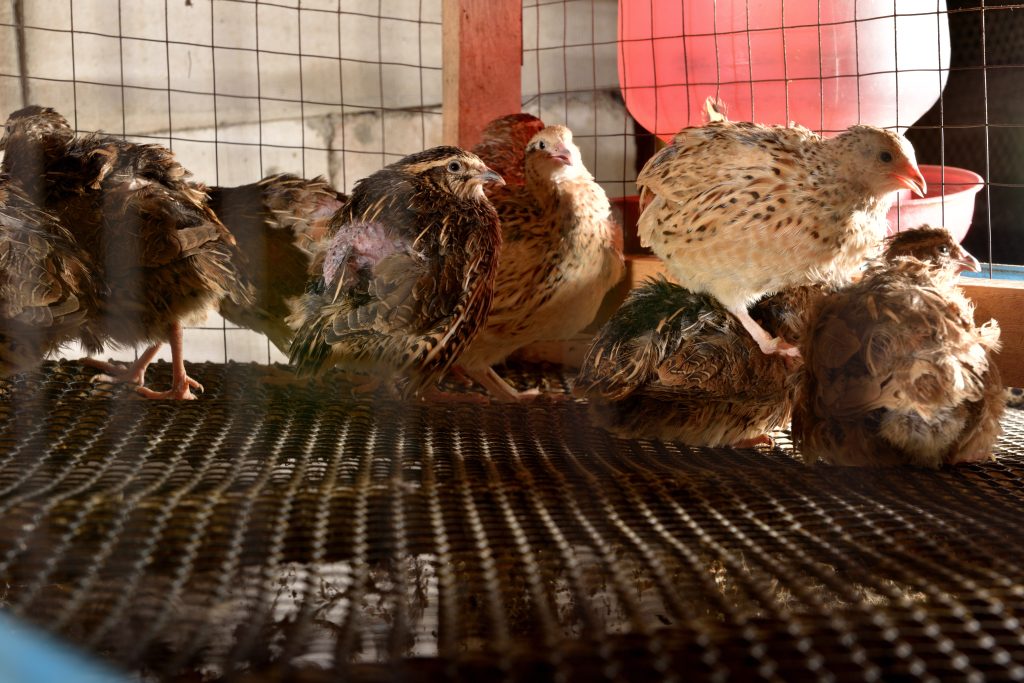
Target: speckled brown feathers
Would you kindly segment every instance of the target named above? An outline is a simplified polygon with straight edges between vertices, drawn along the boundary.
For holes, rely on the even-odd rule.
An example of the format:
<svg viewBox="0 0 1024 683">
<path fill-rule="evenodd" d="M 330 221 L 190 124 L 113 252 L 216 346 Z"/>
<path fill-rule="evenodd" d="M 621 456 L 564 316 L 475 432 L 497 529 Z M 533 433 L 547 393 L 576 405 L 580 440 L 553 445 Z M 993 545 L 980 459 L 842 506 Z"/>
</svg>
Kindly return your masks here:
<svg viewBox="0 0 1024 683">
<path fill-rule="evenodd" d="M 638 177 L 643 202 L 650 202 L 640 217 L 638 229 L 642 243 L 665 261 L 668 271 L 685 288 L 711 294 L 737 316 L 765 352 L 797 353 L 791 345 L 766 335 L 747 315 L 747 306 L 765 294 L 826 277 L 844 278 L 857 270 L 884 236 L 886 212 L 899 188 L 910 187 L 922 193 L 925 189 L 909 142 L 895 134 L 867 126 L 856 126 L 834 138 L 824 139 L 801 127 L 766 126 L 749 123 L 713 122 L 701 127 L 686 128 L 648 162 Z"/>
<path fill-rule="evenodd" d="M 503 244 L 494 290 L 494 300 L 487 323 L 460 361 L 461 366 L 497 399 L 514 400 L 530 394 L 520 394 L 490 369 L 514 351 L 539 339 L 569 339 L 592 321 L 606 293 L 621 279 L 624 271 L 621 229 L 611 216 L 609 200 L 583 164 L 570 130 L 562 126 L 548 126 L 534 136 L 526 147 L 526 186 L 495 197 L 494 201 L 502 226 Z"/>
<path fill-rule="evenodd" d="M 977 262 L 960 248 L 944 229 L 926 229 L 903 232 L 891 239 L 885 257 L 872 264 L 862 280 L 823 300 L 812 314 L 804 342 L 805 367 L 797 376 L 799 391 L 793 421 L 794 438 L 808 462 L 819 460 L 844 465 L 883 465 L 910 464 L 929 467 L 991 458 L 991 447 L 1000 432 L 999 419 L 1004 407 L 1002 386 L 993 356 L 999 345 L 999 328 L 994 321 L 976 327 L 972 306 L 955 285 L 956 273 L 965 268 L 977 269 Z"/>
<path fill-rule="evenodd" d="M 789 380 L 791 360 L 775 355 L 764 355 L 734 317 L 708 295 L 691 292 L 662 278 L 650 280 L 632 292 L 617 313 L 602 327 L 587 353 L 574 386 L 575 395 L 588 397 L 595 422 L 623 437 L 675 440 L 698 446 L 744 445 L 761 440 L 768 431 L 784 426 L 789 418 L 793 395 Z M 756 303 L 751 313 L 768 331 L 797 339 L 806 311 L 822 288 L 808 285 L 792 288 Z"/>
<path fill-rule="evenodd" d="M 297 330 L 289 356 L 301 374 L 315 373 L 333 364 L 355 372 L 368 372 L 404 383 L 399 390 L 408 395 L 433 386 L 477 334 L 489 311 L 500 243 L 500 232 L 496 212 L 483 195 L 482 184 L 501 180 L 474 155 L 452 147 L 437 147 L 409 156 L 358 182 L 345 206 L 331 221 L 330 237 L 313 263 L 313 278 L 289 321 Z"/>
<path fill-rule="evenodd" d="M 483 162 L 503 178 L 508 189 L 525 185 L 526 179 L 524 172 L 525 154 L 527 143 L 545 126 L 540 119 L 527 113 L 516 113 L 497 118 L 489 122 L 482 133 L 481 141 L 471 149 Z"/>
<path fill-rule="evenodd" d="M 67 120 L 53 109 L 32 105 L 11 113 L 5 124 L 4 133 L 0 143 L 0 149 L 4 149 L 3 171 L 10 176 L 10 183 L 31 202 L 40 207 L 45 206 L 49 185 L 48 174 L 52 165 L 63 157 L 67 146 L 74 138 L 74 132 Z"/>
<path fill-rule="evenodd" d="M 234 263 L 242 281 L 252 289 L 255 301 L 247 306 L 236 303 L 229 295 L 219 301 L 220 313 L 229 321 L 264 334 L 283 352 L 287 353 L 293 331 L 285 322 L 291 311 L 289 302 L 302 294 L 305 288 L 314 245 L 325 236 L 330 217 L 344 204 L 344 196 L 338 193 L 321 177 L 308 180 L 289 174 L 276 174 L 251 184 L 231 188 L 213 187 L 209 189 L 209 206 L 236 238 L 239 252 L 245 256 Z"/>
<path fill-rule="evenodd" d="M 55 218 L 38 209 L 12 185 L 5 174 L 0 179 L 0 375 L 7 376 L 33 367 L 63 343 L 78 336 L 82 323 L 96 307 L 96 295 L 87 265 L 87 255 L 81 253 L 70 234 L 60 226 Z"/>
<path fill-rule="evenodd" d="M 92 354 L 109 345 L 152 344 L 137 364 L 115 379 L 140 383 L 139 393 L 153 397 L 192 398 L 189 387 L 198 388 L 199 384 L 185 375 L 180 345 L 182 323 L 201 318 L 218 299 L 229 293 L 244 301 L 247 292 L 239 286 L 231 260 L 235 240 L 206 205 L 205 189 L 188 181 L 188 172 L 176 162 L 172 153 L 159 145 L 141 145 L 99 134 L 75 136 L 52 109 L 26 108 L 9 117 L 3 141 L 5 152 L 3 166 L 13 182 L 38 208 L 53 216 L 83 256 L 96 294 L 96 306 L 78 328 L 78 338 Z M 146 366 L 163 340 L 171 341 L 175 384 L 171 392 L 154 393 L 141 386 Z"/>
</svg>

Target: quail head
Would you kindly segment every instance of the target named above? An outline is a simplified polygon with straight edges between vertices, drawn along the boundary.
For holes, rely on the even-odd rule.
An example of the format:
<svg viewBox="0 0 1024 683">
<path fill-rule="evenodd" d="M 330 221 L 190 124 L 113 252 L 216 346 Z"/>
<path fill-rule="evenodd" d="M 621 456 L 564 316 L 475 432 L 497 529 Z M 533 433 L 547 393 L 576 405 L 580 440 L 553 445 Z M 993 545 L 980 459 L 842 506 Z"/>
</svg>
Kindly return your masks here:
<svg viewBox="0 0 1024 683">
<path fill-rule="evenodd" d="M 482 133 L 481 141 L 474 146 L 472 150 L 486 164 L 503 178 L 508 189 L 524 185 L 526 181 L 524 173 L 525 149 L 531 138 L 544 128 L 543 122 L 535 116 L 525 113 L 516 113 L 496 118 L 487 124 Z"/>
</svg>

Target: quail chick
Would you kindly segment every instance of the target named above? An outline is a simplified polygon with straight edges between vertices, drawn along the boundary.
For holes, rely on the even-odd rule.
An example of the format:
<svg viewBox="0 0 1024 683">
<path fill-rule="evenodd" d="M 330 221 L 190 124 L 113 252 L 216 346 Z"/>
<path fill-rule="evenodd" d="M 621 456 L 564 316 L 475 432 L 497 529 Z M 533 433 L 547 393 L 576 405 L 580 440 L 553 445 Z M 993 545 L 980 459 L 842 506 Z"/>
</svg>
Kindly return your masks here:
<svg viewBox="0 0 1024 683">
<path fill-rule="evenodd" d="M 402 382 L 401 393 L 408 395 L 432 388 L 478 333 L 489 312 L 501 238 L 497 215 L 484 194 L 483 185 L 502 182 L 476 155 L 444 145 L 410 155 L 359 181 L 343 208 L 331 220 L 328 239 L 313 263 L 313 276 L 289 321 L 296 330 L 289 357 L 300 374 L 313 374 L 335 364 L 354 374 L 366 373 Z"/>
<path fill-rule="evenodd" d="M 135 383 L 139 394 L 151 398 L 194 399 L 191 389 L 202 386 L 186 374 L 183 358 L 182 325 L 203 319 L 220 298 L 230 293 L 240 301 L 247 300 L 247 290 L 239 284 L 232 262 L 234 239 L 207 206 L 205 190 L 188 181 L 189 173 L 176 161 L 170 151 L 158 145 L 142 145 L 99 134 L 77 136 L 57 112 L 33 105 L 10 115 L 0 147 L 5 150 L 3 170 L 11 175 L 11 183 L 23 192 L 39 209 L 53 216 L 74 244 L 87 267 L 96 302 L 75 333 L 90 354 L 100 353 L 105 346 L 149 345 L 128 369 L 87 358 L 88 362 L 110 373 L 105 379 Z M 145 371 L 164 341 L 171 342 L 173 383 L 169 391 L 156 392 L 144 386 Z"/>
<path fill-rule="evenodd" d="M 823 300 L 811 313 L 802 344 L 806 363 L 796 377 L 799 388 L 793 418 L 794 439 L 808 461 L 822 460 L 836 464 L 877 466 L 903 464 L 934 467 L 946 464 L 987 460 L 1000 430 L 999 420 L 1004 408 L 1003 389 L 993 355 L 999 348 L 999 326 L 993 321 L 977 327 L 973 320 L 973 307 L 954 284 L 960 270 L 979 270 L 977 261 L 960 247 L 945 230 L 925 227 L 891 236 L 883 258 L 873 263 L 860 281 Z"/>
<path fill-rule="evenodd" d="M 534 135 L 525 149 L 526 185 L 494 199 L 501 223 L 503 242 L 494 289 L 494 299 L 486 325 L 464 354 L 459 366 L 499 400 L 517 400 L 537 392 L 518 392 L 491 369 L 514 351 L 539 339 L 568 339 L 592 321 L 606 293 L 622 278 L 624 271 L 621 227 L 612 219 L 608 197 L 586 169 L 568 128 L 555 124 Z"/>
<path fill-rule="evenodd" d="M 481 141 L 471 149 L 486 164 L 503 178 L 508 189 L 523 186 L 526 182 L 524 167 L 526 146 L 534 136 L 544 128 L 543 122 L 535 116 L 525 113 L 516 113 L 497 118 L 489 122 L 483 130 Z"/>
<path fill-rule="evenodd" d="M 854 126 L 834 138 L 824 139 L 807 129 L 715 120 L 702 127 L 684 128 L 644 166 L 638 178 L 642 203 L 649 201 L 637 224 L 641 243 L 663 259 L 670 274 L 685 288 L 711 294 L 739 319 L 764 352 L 798 355 L 798 350 L 782 338 L 773 338 L 749 316 L 748 306 L 765 294 L 825 277 L 842 279 L 856 272 L 885 235 L 887 211 L 899 189 L 908 188 L 923 195 L 927 185 L 916 164 L 913 148 L 905 138 L 873 126 Z"/>
<path fill-rule="evenodd" d="M 709 295 L 689 291 L 663 278 L 651 279 L 632 292 L 614 316 L 602 328 L 588 350 L 574 386 L 575 395 L 588 398 L 594 421 L 615 434 L 629 438 L 654 438 L 700 446 L 744 446 L 771 442 L 765 433 L 788 423 L 792 404 L 792 392 L 788 380 L 794 360 L 774 354 L 764 355 L 736 319 Z M 822 291 L 822 284 L 793 287 L 755 303 L 751 315 L 770 332 L 797 339 L 806 310 Z"/>
<path fill-rule="evenodd" d="M 244 257 L 235 263 L 243 282 L 251 287 L 255 299 L 252 305 L 239 305 L 228 295 L 219 301 L 220 312 L 228 321 L 264 334 L 283 352 L 287 353 L 292 331 L 285 321 L 291 311 L 289 302 L 303 293 L 308 275 L 313 245 L 324 236 L 330 218 L 343 205 L 345 196 L 336 192 L 322 176 L 309 180 L 290 174 L 276 174 L 251 184 L 231 188 L 213 187 L 209 189 L 209 206 L 234 236 Z"/>
<path fill-rule="evenodd" d="M 62 343 L 77 337 L 82 323 L 96 308 L 96 296 L 86 259 L 69 233 L 61 227 L 56 218 L 37 209 L 5 175 L 0 175 L 0 376 L 6 377 L 34 367 L 48 354 L 58 349 Z"/>
</svg>

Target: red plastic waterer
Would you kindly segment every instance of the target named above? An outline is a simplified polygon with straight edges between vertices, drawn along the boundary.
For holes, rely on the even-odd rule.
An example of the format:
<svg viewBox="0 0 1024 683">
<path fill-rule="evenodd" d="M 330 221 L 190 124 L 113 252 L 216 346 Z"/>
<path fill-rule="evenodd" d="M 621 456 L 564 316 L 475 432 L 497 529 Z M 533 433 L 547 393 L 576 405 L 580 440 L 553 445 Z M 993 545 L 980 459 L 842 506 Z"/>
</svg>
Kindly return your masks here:
<svg viewBox="0 0 1024 683">
<path fill-rule="evenodd" d="M 729 119 L 784 124 L 793 121 L 824 134 L 836 133 L 858 122 L 905 130 L 935 103 L 948 77 L 950 46 L 945 0 L 626 0 L 618 0 L 618 65 L 620 86 L 628 109 L 641 125 L 666 140 L 685 125 L 701 125 L 704 101 L 714 95 L 726 104 Z"/>
</svg>

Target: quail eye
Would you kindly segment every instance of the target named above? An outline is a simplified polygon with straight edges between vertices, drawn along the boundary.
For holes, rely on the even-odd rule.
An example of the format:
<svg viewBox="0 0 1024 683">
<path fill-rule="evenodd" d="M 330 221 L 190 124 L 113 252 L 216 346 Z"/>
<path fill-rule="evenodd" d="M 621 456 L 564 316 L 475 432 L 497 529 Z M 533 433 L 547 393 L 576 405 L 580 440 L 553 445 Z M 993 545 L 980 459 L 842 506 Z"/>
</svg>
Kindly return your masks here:
<svg viewBox="0 0 1024 683">
<path fill-rule="evenodd" d="M 884 151 L 880 153 L 879 158 L 883 163 L 888 163 L 893 161 L 893 155 L 888 151 Z"/>
<path fill-rule="evenodd" d="M 462 169 L 462 164 L 458 161 L 452 161 L 447 164 L 447 169 L 449 172 L 456 173 L 460 172 Z"/>
<path fill-rule="evenodd" d="M 948 256 L 950 252 L 949 246 L 945 245 L 941 245 L 938 249 L 939 254 L 943 256 Z"/>
<path fill-rule="evenodd" d="M 538 149 L 542 150 L 546 149 L 547 145 L 544 141 L 538 141 L 537 146 Z"/>
</svg>

